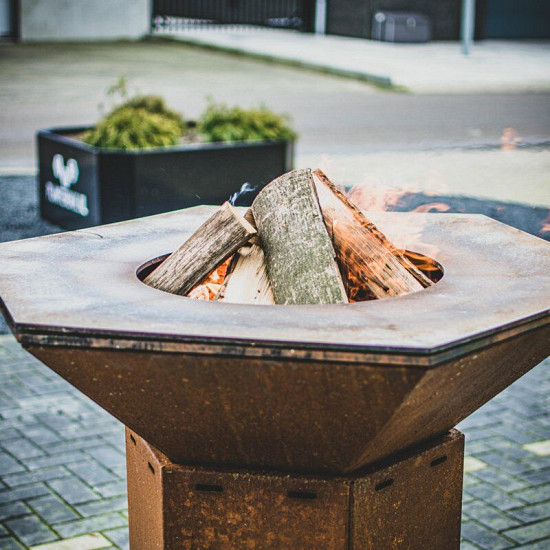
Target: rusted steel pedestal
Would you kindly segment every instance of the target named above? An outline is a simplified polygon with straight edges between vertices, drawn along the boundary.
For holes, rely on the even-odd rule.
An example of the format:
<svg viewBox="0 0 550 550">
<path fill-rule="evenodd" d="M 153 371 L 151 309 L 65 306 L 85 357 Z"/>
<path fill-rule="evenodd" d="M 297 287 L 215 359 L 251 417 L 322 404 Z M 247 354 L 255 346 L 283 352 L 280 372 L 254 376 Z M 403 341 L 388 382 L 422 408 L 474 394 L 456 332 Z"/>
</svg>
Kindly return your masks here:
<svg viewBox="0 0 550 550">
<path fill-rule="evenodd" d="M 131 550 L 233 549 L 276 550 L 372 550 L 409 549 L 451 550 L 459 548 L 463 466 L 464 436 L 455 429 L 435 441 L 374 469 L 354 476 L 324 477 L 268 472 L 218 470 L 176 464 L 136 434 L 127 429 L 127 451 L 130 539 Z"/>
</svg>

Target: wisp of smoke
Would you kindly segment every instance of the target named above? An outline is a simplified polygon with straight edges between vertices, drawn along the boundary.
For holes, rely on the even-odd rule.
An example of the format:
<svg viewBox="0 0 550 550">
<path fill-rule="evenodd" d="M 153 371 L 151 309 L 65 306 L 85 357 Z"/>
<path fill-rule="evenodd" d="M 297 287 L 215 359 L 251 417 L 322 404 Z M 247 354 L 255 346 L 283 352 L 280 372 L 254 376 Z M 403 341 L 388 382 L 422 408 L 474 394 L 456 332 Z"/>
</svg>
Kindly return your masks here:
<svg viewBox="0 0 550 550">
<path fill-rule="evenodd" d="M 243 196 L 256 191 L 258 187 L 253 185 L 246 181 L 241 187 L 239 191 L 231 195 L 229 199 L 230 204 L 234 206 L 238 206 L 238 202 Z"/>
</svg>

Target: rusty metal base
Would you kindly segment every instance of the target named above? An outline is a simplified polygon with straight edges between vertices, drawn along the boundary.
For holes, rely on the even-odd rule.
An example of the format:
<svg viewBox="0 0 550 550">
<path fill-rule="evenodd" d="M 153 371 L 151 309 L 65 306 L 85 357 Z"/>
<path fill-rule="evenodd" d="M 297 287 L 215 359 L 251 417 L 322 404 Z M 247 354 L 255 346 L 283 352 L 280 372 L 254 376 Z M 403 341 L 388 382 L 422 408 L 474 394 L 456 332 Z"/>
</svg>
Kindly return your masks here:
<svg viewBox="0 0 550 550">
<path fill-rule="evenodd" d="M 130 540 L 130 550 L 179 550 L 183 549 L 236 550 L 379 550 L 402 549 L 459 550 L 460 537 L 464 436 L 456 430 L 389 463 L 358 475 L 342 477 L 327 477 L 246 471 L 216 470 L 172 463 L 168 458 L 127 428 L 127 452 Z"/>
</svg>

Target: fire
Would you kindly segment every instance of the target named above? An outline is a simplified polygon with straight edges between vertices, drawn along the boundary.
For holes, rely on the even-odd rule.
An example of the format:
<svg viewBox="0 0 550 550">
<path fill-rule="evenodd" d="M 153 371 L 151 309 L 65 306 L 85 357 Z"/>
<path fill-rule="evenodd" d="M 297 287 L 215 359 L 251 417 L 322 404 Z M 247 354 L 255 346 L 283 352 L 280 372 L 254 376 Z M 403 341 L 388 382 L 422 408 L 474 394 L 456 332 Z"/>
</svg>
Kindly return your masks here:
<svg viewBox="0 0 550 550">
<path fill-rule="evenodd" d="M 368 287 L 365 283 L 367 278 L 373 281 L 377 281 L 386 264 L 378 258 L 373 258 L 367 269 L 359 268 L 364 262 L 364 258 L 360 257 L 361 252 L 352 248 L 347 242 L 339 242 L 337 247 L 339 251 L 336 258 L 348 297 L 350 303 L 372 300 L 394 295 L 391 289 L 381 287 L 379 283 L 376 289 Z M 384 186 L 374 178 L 368 178 L 368 182 L 348 188 L 342 185 L 337 186 L 338 190 L 360 209 L 365 211 L 393 211 L 403 208 L 402 200 L 414 192 L 405 189 Z M 416 240 L 421 238 L 421 230 L 416 234 L 408 234 L 407 242 L 400 242 L 401 249 L 394 249 L 396 253 L 400 253 L 427 277 L 434 282 L 439 281 L 443 274 L 440 266 L 428 256 L 409 251 L 408 248 L 414 248 Z M 231 258 L 229 258 L 189 292 L 188 296 L 197 300 L 215 301 L 225 279 Z M 434 197 L 434 202 L 417 206 L 412 212 L 422 213 L 437 212 L 448 212 L 452 206 L 443 202 L 436 202 Z M 341 220 L 334 218 L 329 233 L 334 242 L 337 227 L 340 227 Z M 550 220 L 549 218 L 546 230 L 550 230 Z"/>
<path fill-rule="evenodd" d="M 415 193 L 411 190 L 385 186 L 378 182 L 372 181 L 367 184 L 352 187 L 345 193 L 350 201 L 363 211 L 397 211 L 402 205 L 402 200 Z M 363 262 L 358 258 L 356 262 L 354 258 L 355 251 L 349 249 L 345 243 L 339 243 L 340 254 L 345 257 L 346 261 L 337 258 L 350 303 L 376 299 L 372 291 L 367 288 L 362 279 L 365 275 L 351 269 L 345 269 L 345 265 L 359 265 Z M 439 264 L 427 256 L 400 248 L 399 252 L 433 282 L 439 281 L 443 274 Z M 451 210 L 451 206 L 443 202 L 433 202 L 416 207 L 413 211 L 421 213 L 436 212 L 446 212 Z M 409 241 L 400 245 L 414 247 L 415 241 L 421 237 L 422 230 L 416 235 L 408 234 Z M 383 269 L 383 264 L 373 263 L 368 267 L 372 269 Z M 437 177 L 434 187 L 440 188 L 444 187 Z M 388 296 L 392 295 L 391 289 L 382 289 Z"/>
<path fill-rule="evenodd" d="M 415 194 L 415 191 L 386 187 L 371 187 L 362 185 L 353 187 L 346 193 L 347 197 L 358 206 L 361 210 L 368 211 L 398 211 L 403 209 L 403 205 L 406 205 L 408 197 Z M 420 213 L 439 212 L 447 212 L 451 210 L 450 204 L 435 200 L 438 193 L 431 190 L 423 193 L 428 196 L 433 195 L 434 201 L 429 203 L 417 206 L 412 212 Z M 422 230 L 420 226 L 414 233 L 408 232 L 406 241 L 400 243 L 402 247 L 414 248 L 417 242 L 422 240 Z M 429 262 L 426 264 L 426 271 L 425 275 L 432 279 L 430 273 L 440 273 L 439 268 L 431 269 Z M 432 246 L 431 246 L 427 253 L 434 256 L 439 252 Z M 435 182 L 438 184 L 433 186 L 434 191 L 436 188 L 444 189 L 442 182 Z M 417 266 L 421 271 L 425 270 L 423 264 Z M 363 300 L 368 298 L 360 298 Z"/>
<path fill-rule="evenodd" d="M 354 265 L 353 261 L 350 262 L 349 258 L 354 259 L 355 252 L 348 247 L 341 248 L 341 254 L 349 259 L 345 262 L 341 261 L 338 262 L 340 270 L 348 296 L 349 302 L 352 303 L 376 299 L 376 297 L 369 288 L 365 285 L 358 272 L 351 269 L 346 269 L 345 265 Z M 397 251 L 410 261 L 413 265 L 421 271 L 433 282 L 437 282 L 442 278 L 443 274 L 441 267 L 431 258 L 422 254 L 403 249 L 397 249 Z M 383 266 L 374 263 L 369 266 L 371 270 L 383 269 Z M 388 288 L 383 289 L 388 296 L 393 295 Z M 372 270 L 372 274 L 376 277 L 377 273 Z M 363 272 L 362 277 L 366 276 Z"/>
<path fill-rule="evenodd" d="M 189 292 L 188 297 L 199 300 L 214 301 L 224 281 L 231 259 L 231 256 L 210 273 L 201 283 L 196 286 Z"/>
<path fill-rule="evenodd" d="M 367 287 L 362 279 L 365 275 L 362 273 L 363 277 L 358 276 L 360 272 L 348 267 L 358 265 L 361 263 L 355 251 L 344 243 L 340 243 L 340 253 L 337 257 L 337 261 L 348 298 L 349 302 L 352 303 L 376 299 L 376 297 L 371 290 Z M 378 265 L 374 264 L 372 269 L 377 269 Z M 346 257 L 346 261 L 342 260 Z"/>
<path fill-rule="evenodd" d="M 545 233 L 550 232 L 550 211 L 549 209 L 547 217 L 543 220 L 539 234 L 541 236 Z"/>
<path fill-rule="evenodd" d="M 346 194 L 350 200 L 362 210 L 373 211 L 390 211 L 394 210 L 400 200 L 407 192 L 403 190 L 389 187 L 383 188 L 370 185 L 353 186 Z"/>
<path fill-rule="evenodd" d="M 431 258 L 422 254 L 403 249 L 399 249 L 400 254 L 401 253 L 429 278 L 434 282 L 438 281 L 442 278 L 443 274 L 441 267 Z"/>
<path fill-rule="evenodd" d="M 521 138 L 516 130 L 512 127 L 504 128 L 502 135 L 500 139 L 501 146 L 501 150 L 507 151 L 517 149 L 518 144 L 521 142 Z"/>
<path fill-rule="evenodd" d="M 416 207 L 412 212 L 420 213 L 439 212 L 444 212 L 449 211 L 451 207 L 448 204 L 440 202 L 433 202 Z"/>
</svg>

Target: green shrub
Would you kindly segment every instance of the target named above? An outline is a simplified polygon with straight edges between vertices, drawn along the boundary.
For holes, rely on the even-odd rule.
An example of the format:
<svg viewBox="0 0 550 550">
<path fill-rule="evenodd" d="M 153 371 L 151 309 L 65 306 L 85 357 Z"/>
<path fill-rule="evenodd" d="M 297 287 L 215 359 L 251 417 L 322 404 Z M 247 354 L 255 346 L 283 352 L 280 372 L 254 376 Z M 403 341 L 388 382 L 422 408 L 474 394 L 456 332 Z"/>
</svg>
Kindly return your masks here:
<svg viewBox="0 0 550 550">
<path fill-rule="evenodd" d="M 95 128 L 86 133 L 83 138 L 84 142 L 97 147 L 124 149 L 128 150 L 155 147 L 163 147 L 177 144 L 182 136 L 181 124 L 172 118 L 167 117 L 157 113 L 150 112 L 142 108 L 125 107 L 121 106 L 97 124 Z"/>
<path fill-rule="evenodd" d="M 128 92 L 127 81 L 123 76 L 107 90 L 107 99 L 111 109 L 94 128 L 83 135 L 82 140 L 89 145 L 105 148 L 135 149 L 170 146 L 178 143 L 184 135 L 189 143 L 198 140 L 210 142 L 260 140 L 285 140 L 294 141 L 297 136 L 290 126 L 288 116 L 277 114 L 264 107 L 248 110 L 211 102 L 199 120 L 196 128 L 191 128 L 185 122 L 181 114 L 169 108 L 162 97 L 155 95 L 136 95 L 130 98 Z"/>
<path fill-rule="evenodd" d="M 185 133 L 187 128 L 182 116 L 174 110 L 168 108 L 163 98 L 155 95 L 136 95 L 129 98 L 127 78 L 120 76 L 117 81 L 106 90 L 106 102 L 111 105 L 110 111 L 100 121 L 95 128 L 85 133 L 82 138 L 84 142 L 94 146 L 105 148 L 134 149 L 169 146 L 177 144 Z M 100 112 L 104 110 L 104 105 L 100 104 Z"/>
<path fill-rule="evenodd" d="M 161 96 L 153 95 L 137 95 L 116 108 L 107 116 L 109 117 L 114 115 L 119 112 L 129 108 L 134 109 L 142 109 L 150 113 L 157 114 L 174 121 L 177 123 L 181 130 L 182 136 L 186 129 L 186 124 L 181 114 L 167 107 L 165 101 Z"/>
<path fill-rule="evenodd" d="M 229 107 L 223 104 L 211 103 L 198 122 L 197 130 L 204 140 L 210 142 L 257 140 L 275 140 L 280 139 L 294 141 L 297 136 L 290 126 L 289 116 L 276 114 L 264 107 L 248 110 L 237 107 Z"/>
</svg>

